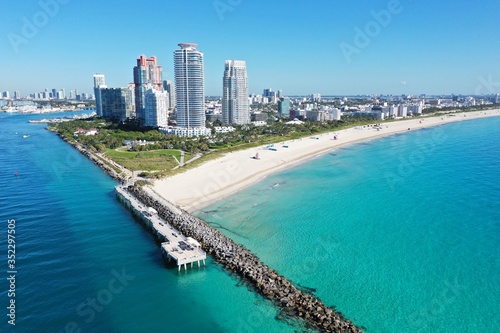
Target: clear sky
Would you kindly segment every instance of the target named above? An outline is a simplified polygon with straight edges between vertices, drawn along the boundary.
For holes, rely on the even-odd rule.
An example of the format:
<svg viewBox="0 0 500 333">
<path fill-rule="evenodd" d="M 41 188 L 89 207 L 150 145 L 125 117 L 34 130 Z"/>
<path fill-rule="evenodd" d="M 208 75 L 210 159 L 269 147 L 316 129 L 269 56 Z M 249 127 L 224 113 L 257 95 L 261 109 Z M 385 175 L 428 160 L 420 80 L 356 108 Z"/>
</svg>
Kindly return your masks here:
<svg viewBox="0 0 500 333">
<path fill-rule="evenodd" d="M 194 42 L 205 55 L 206 95 L 221 95 L 225 59 L 246 60 L 251 93 L 262 93 L 263 88 L 282 89 L 286 95 L 308 94 L 317 92 L 326 95 L 381 94 L 464 94 L 500 92 L 500 1 L 388 0 L 163 0 L 136 1 L 116 0 L 2 0 L 0 16 L 0 90 L 19 90 L 23 95 L 48 88 L 77 89 L 82 92 L 92 92 L 92 74 L 105 73 L 107 86 L 115 87 L 124 86 L 133 80 L 132 69 L 139 55 L 156 56 L 163 67 L 164 79 L 173 79 L 173 53 L 179 42 Z"/>
</svg>

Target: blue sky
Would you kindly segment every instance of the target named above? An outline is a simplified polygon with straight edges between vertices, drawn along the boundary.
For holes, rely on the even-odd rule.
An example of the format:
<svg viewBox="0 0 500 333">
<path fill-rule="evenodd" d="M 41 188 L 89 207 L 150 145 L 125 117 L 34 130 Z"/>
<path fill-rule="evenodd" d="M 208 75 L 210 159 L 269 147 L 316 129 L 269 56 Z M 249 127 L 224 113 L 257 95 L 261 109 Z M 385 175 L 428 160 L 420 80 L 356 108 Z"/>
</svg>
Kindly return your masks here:
<svg viewBox="0 0 500 333">
<path fill-rule="evenodd" d="M 140 1 L 56 0 L 4 0 L 1 5 L 0 22 L 0 90 L 19 90 L 23 95 L 48 88 L 63 88 L 91 92 L 93 73 L 105 73 L 108 86 L 124 86 L 133 79 L 132 70 L 138 55 L 156 56 L 163 67 L 164 79 L 173 79 L 173 53 L 179 42 L 194 42 L 205 55 L 206 95 L 221 95 L 224 64 L 225 59 L 247 60 L 250 93 L 262 93 L 263 88 L 282 89 L 286 95 L 307 94 L 318 92 L 324 95 L 384 94 L 463 94 L 500 92 L 500 0 L 486 0 L 476 3 L 470 1 L 390 0 L 266 0 L 203 0 L 183 1 L 161 0 Z"/>
</svg>

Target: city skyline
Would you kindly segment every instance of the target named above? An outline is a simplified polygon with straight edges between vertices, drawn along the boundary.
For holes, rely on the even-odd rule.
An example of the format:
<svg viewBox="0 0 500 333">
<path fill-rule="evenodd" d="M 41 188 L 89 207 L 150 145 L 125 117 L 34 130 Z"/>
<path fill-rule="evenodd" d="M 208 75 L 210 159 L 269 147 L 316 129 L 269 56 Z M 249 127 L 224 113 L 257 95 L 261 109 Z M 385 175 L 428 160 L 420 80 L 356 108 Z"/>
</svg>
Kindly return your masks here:
<svg viewBox="0 0 500 333">
<path fill-rule="evenodd" d="M 124 4 L 118 8 L 114 3 L 99 3 L 99 11 L 95 11 L 96 0 L 83 3 L 58 0 L 32 1 L 20 3 L 10 1 L 3 4 L 4 13 L 9 13 L 0 24 L 0 46 L 3 51 L 0 57 L 0 91 L 20 91 L 22 96 L 47 87 L 64 87 L 86 92 L 93 91 L 91 78 L 94 73 L 105 73 L 108 86 L 121 87 L 131 82 L 129 60 L 140 54 L 156 55 L 164 69 L 163 79 L 173 80 L 174 66 L 170 56 L 180 41 L 196 42 L 205 52 L 206 95 L 222 96 L 220 73 L 225 59 L 246 59 L 250 78 L 249 93 L 259 93 L 264 86 L 283 90 L 286 95 L 303 95 L 318 92 L 324 95 L 393 94 L 491 94 L 500 92 L 500 44 L 494 32 L 500 30 L 496 14 L 500 9 L 498 1 L 489 0 L 477 5 L 470 2 L 455 6 L 427 1 L 361 1 L 333 3 L 289 3 L 254 1 L 250 2 L 221 0 L 202 2 L 188 8 L 192 19 L 187 21 L 179 14 L 188 10 L 183 2 L 154 2 L 155 12 L 145 18 L 135 15 L 136 7 L 132 4 Z M 137 20 L 137 24 L 148 24 L 148 34 L 120 22 L 128 19 Z"/>
</svg>

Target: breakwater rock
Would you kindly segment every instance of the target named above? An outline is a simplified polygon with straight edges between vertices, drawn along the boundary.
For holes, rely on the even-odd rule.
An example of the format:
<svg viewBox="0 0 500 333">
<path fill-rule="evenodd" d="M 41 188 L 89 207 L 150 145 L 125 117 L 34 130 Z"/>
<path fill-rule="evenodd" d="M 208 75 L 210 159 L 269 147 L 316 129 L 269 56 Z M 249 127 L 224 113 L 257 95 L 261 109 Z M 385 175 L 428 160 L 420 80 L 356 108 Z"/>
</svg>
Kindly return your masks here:
<svg viewBox="0 0 500 333">
<path fill-rule="evenodd" d="M 80 144 L 69 140 L 62 135 L 51 129 L 47 127 L 47 130 L 53 131 L 64 141 L 73 147 L 83 155 L 86 157 L 105 172 L 112 178 L 123 183 L 126 180 L 121 176 L 111 167 L 105 163 L 99 158 L 89 151 L 84 147 Z"/>
<path fill-rule="evenodd" d="M 161 199 L 152 193 L 140 188 L 130 186 L 127 190 L 145 205 L 154 208 L 160 216 L 186 236 L 192 237 L 201 243 L 203 250 L 210 254 L 225 267 L 240 276 L 251 286 L 264 296 L 272 301 L 280 308 L 285 316 L 304 318 L 308 327 L 324 332 L 361 332 L 361 330 L 348 320 L 344 318 L 342 314 L 329 308 L 319 299 L 296 288 L 292 283 L 272 269 L 264 264 L 252 253 L 200 219 Z"/>
</svg>

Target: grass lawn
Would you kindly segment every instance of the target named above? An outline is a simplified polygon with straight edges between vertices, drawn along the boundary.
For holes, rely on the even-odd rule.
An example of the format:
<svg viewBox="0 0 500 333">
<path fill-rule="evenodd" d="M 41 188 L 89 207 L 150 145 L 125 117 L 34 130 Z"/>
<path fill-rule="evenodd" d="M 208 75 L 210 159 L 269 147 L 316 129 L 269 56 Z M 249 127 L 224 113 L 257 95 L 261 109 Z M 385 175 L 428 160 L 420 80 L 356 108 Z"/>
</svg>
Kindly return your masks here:
<svg viewBox="0 0 500 333">
<path fill-rule="evenodd" d="M 106 150 L 106 155 L 117 163 L 132 171 L 142 170 L 151 171 L 170 170 L 178 165 L 177 161 L 175 160 L 174 156 L 180 161 L 181 152 L 177 150 L 159 150 L 139 152 L 131 152 L 126 149 L 128 148 L 119 148 L 116 150 L 110 149 Z M 185 161 L 188 161 L 192 157 L 190 153 L 185 153 Z"/>
</svg>

